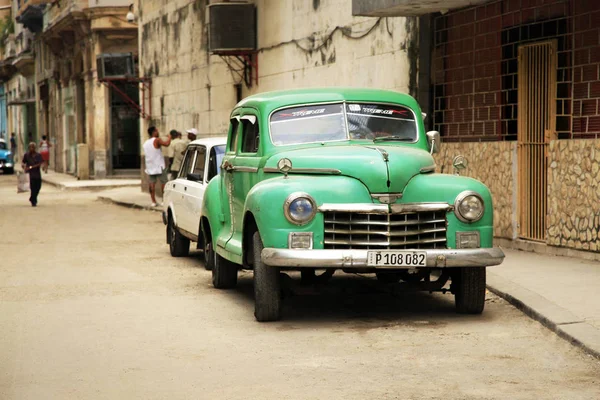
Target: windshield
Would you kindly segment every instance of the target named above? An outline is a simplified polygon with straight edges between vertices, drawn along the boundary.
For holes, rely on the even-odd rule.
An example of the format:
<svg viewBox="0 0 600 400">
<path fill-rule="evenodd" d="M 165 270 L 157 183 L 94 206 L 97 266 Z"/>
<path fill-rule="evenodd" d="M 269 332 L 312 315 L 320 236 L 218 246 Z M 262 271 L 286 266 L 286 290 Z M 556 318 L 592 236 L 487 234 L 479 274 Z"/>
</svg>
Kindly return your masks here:
<svg viewBox="0 0 600 400">
<path fill-rule="evenodd" d="M 399 140 L 412 142 L 417 140 L 417 127 L 414 114 L 409 108 L 393 105 L 354 103 L 334 104 L 305 106 L 283 109 L 272 114 L 270 126 L 272 142 L 276 145 L 285 145 L 354 139 L 363 140 Z"/>
<path fill-rule="evenodd" d="M 7 148 L 7 147 L 6 143 L 2 142 L 0 142 L 0 150 L 6 150 Z"/>
</svg>

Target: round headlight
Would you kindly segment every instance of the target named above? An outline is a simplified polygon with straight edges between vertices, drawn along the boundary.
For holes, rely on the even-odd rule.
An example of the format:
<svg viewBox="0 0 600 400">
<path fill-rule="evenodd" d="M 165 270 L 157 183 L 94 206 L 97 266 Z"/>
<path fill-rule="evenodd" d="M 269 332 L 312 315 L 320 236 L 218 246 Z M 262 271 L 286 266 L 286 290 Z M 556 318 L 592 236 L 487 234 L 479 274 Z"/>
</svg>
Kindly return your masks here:
<svg viewBox="0 0 600 400">
<path fill-rule="evenodd" d="M 484 202 L 480 195 L 475 192 L 467 191 L 460 194 L 457 198 L 455 204 L 455 213 L 459 220 L 470 223 L 478 221 L 483 217 L 484 211 Z"/>
<path fill-rule="evenodd" d="M 313 219 L 317 211 L 316 203 L 312 197 L 305 193 L 294 193 L 287 198 L 284 207 L 284 213 L 287 219 L 291 222 L 298 225 L 306 224 Z"/>
</svg>

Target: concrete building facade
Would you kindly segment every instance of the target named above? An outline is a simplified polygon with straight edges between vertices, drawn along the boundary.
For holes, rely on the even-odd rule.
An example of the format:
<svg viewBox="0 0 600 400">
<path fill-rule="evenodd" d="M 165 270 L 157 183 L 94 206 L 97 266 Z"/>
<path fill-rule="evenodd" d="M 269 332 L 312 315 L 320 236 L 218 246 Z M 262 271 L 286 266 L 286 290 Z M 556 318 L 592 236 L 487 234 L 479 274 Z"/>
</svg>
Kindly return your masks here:
<svg viewBox="0 0 600 400">
<path fill-rule="evenodd" d="M 14 21 L 14 32 L 5 38 L 4 59 L 0 65 L 0 74 L 5 83 L 6 100 L 8 105 L 7 130 L 18 134 L 22 146 L 31 140 L 38 142 L 45 134 L 51 143 L 51 169 L 72 174 L 82 179 L 101 178 L 120 172 L 138 175 L 140 162 L 139 147 L 139 115 L 137 109 L 139 89 L 136 71 L 138 46 L 137 25 L 126 20 L 132 2 L 128 0 L 64 0 L 60 2 L 37 0 L 22 1 L 12 0 L 12 14 Z M 125 55 L 124 59 L 131 60 L 126 79 L 108 82 L 100 79 L 97 58 L 108 55 Z"/>
<path fill-rule="evenodd" d="M 157 126 L 162 133 L 175 129 L 197 128 L 202 136 L 221 135 L 226 132 L 232 107 L 242 98 L 255 93 L 279 89 L 326 86 L 371 86 L 417 93 L 418 58 L 409 56 L 419 51 L 414 19 L 353 17 L 350 0 L 285 0 L 256 0 L 257 34 L 256 64 L 250 73 L 254 78 L 251 87 L 245 84 L 240 70 L 242 66 L 231 57 L 221 57 L 208 51 L 208 5 L 216 3 L 203 0 L 143 0 L 138 11 L 140 34 L 140 74 L 152 79 L 151 118 L 145 123 Z M 143 129 L 142 138 L 147 138 Z"/>
</svg>

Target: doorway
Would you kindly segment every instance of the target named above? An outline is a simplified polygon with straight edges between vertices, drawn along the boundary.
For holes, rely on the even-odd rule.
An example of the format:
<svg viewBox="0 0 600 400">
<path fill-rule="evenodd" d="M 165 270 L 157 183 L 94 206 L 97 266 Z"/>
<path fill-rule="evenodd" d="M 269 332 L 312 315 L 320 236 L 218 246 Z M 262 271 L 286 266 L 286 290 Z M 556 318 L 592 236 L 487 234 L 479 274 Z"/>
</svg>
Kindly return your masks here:
<svg viewBox="0 0 600 400">
<path fill-rule="evenodd" d="M 555 136 L 556 126 L 556 100 L 557 42 L 553 40 L 524 45 L 519 47 L 518 65 L 518 105 L 519 109 L 518 118 L 518 188 L 519 234 L 521 238 L 538 241 L 546 241 L 547 213 L 547 149 L 549 141 Z"/>
<path fill-rule="evenodd" d="M 110 91 L 111 95 L 111 148 L 112 166 L 114 173 L 124 172 L 129 169 L 133 175 L 139 174 L 140 164 L 140 140 L 139 133 L 140 125 L 139 114 L 116 90 L 111 87 Z M 115 81 L 114 84 L 120 91 L 128 96 L 134 103 L 139 104 L 139 89 L 137 84 L 129 84 L 122 82 Z"/>
</svg>

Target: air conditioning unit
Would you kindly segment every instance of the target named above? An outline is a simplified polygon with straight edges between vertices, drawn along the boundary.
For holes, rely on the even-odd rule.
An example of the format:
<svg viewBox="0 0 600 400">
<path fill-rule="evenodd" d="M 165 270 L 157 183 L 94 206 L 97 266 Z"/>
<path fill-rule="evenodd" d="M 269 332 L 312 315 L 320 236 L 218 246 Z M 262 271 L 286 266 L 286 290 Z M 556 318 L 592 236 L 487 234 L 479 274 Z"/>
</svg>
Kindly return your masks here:
<svg viewBox="0 0 600 400">
<path fill-rule="evenodd" d="M 97 71 L 99 80 L 110 79 L 121 79 L 135 76 L 135 67 L 133 55 L 132 53 L 105 53 L 97 56 Z"/>
<path fill-rule="evenodd" d="M 254 4 L 242 2 L 232 2 L 228 3 L 217 3 L 209 5 L 209 51 L 214 53 L 233 52 L 246 52 L 256 50 L 256 34 L 257 30 L 256 21 L 256 9 Z"/>
</svg>

